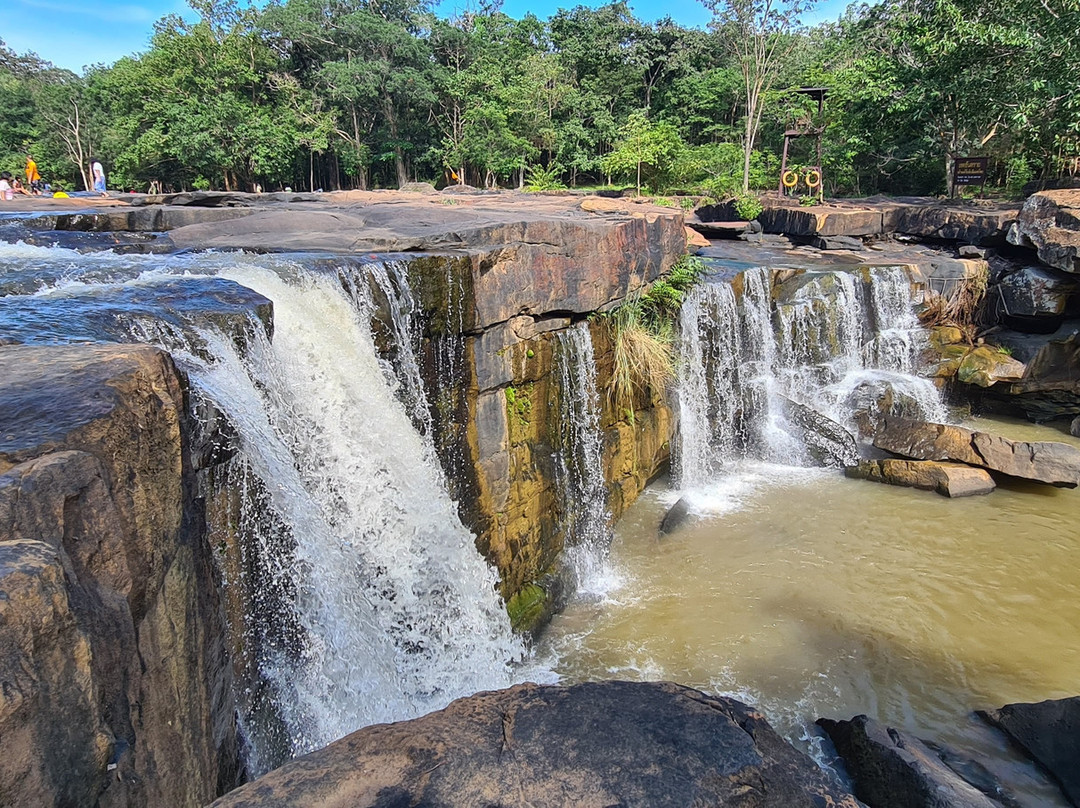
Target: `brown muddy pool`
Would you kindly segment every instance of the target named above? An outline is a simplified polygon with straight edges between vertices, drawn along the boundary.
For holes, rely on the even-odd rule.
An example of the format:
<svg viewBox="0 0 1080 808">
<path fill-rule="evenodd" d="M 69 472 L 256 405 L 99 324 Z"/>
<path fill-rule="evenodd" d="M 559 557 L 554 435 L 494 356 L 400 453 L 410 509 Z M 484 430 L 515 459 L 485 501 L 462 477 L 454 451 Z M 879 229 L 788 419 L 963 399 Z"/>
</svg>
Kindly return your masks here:
<svg viewBox="0 0 1080 808">
<path fill-rule="evenodd" d="M 1012 755 L 1006 744 L 972 715 L 972 709 L 1080 695 L 1080 491 L 1020 483 L 1003 484 L 990 496 L 951 500 L 932 493 L 845 479 L 839 472 L 747 464 L 736 468 L 709 488 L 691 493 L 695 516 L 674 534 L 659 539 L 657 525 L 679 495 L 662 482 L 653 485 L 618 523 L 608 578 L 557 616 L 537 648 L 566 683 L 603 678 L 670 680 L 755 703 L 783 735 L 822 761 L 830 756 L 812 722 L 817 717 L 849 718 L 861 712 L 924 737 L 979 753 L 995 752 L 1005 756 L 1000 772 L 1028 805 L 1064 804 L 1033 768 Z M 1058 429 L 1010 421 L 978 419 L 969 424 L 1017 439 L 1080 442 Z"/>
</svg>

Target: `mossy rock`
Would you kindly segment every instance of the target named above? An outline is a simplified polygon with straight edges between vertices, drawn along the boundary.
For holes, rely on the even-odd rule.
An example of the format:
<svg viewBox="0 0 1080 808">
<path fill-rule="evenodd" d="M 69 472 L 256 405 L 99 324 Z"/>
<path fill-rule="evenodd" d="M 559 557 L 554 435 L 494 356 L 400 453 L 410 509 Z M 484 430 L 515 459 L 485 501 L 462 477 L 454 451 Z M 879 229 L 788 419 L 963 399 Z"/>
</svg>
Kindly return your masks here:
<svg viewBox="0 0 1080 808">
<path fill-rule="evenodd" d="M 533 583 L 526 585 L 511 597 L 507 605 L 507 610 L 513 630 L 518 633 L 530 633 L 535 630 L 548 614 L 548 593 L 540 586 Z"/>
<path fill-rule="evenodd" d="M 953 326 L 938 326 L 930 329 L 929 339 L 932 346 L 940 351 L 946 346 L 951 346 L 964 342 L 964 335 L 960 328 Z"/>
<path fill-rule="evenodd" d="M 988 387 L 999 381 L 1018 381 L 1023 377 L 1025 365 L 1008 355 L 988 346 L 981 346 L 969 352 L 962 360 L 956 374 L 959 381 L 968 384 L 974 384 L 981 387 Z"/>
</svg>

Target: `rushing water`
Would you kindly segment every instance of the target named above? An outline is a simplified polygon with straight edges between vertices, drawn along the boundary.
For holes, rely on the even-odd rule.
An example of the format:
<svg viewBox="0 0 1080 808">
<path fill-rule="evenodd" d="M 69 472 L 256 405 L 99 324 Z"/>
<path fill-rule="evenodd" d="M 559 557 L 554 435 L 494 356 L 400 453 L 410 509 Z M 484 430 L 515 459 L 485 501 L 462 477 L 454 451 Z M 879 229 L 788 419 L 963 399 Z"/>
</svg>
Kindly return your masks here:
<svg viewBox="0 0 1080 808">
<path fill-rule="evenodd" d="M 770 270 L 760 266 L 742 272 L 742 295 L 726 282 L 701 284 L 690 293 L 682 309 L 680 328 L 681 361 L 678 394 L 680 422 L 675 475 L 685 488 L 708 482 L 736 458 L 750 458 L 807 465 L 812 437 L 793 423 L 792 407 L 818 414 L 854 431 L 854 401 L 888 388 L 911 402 L 917 415 L 937 421 L 947 417 L 933 384 L 915 375 L 926 340 L 913 312 L 911 284 L 903 268 L 883 267 L 867 272 L 865 281 L 852 272 L 814 272 L 788 282 L 774 305 Z"/>
<path fill-rule="evenodd" d="M 593 346 L 587 323 L 581 322 L 559 335 L 556 359 L 560 395 L 559 452 L 556 470 L 566 522 L 567 546 L 565 551 L 567 564 L 573 576 L 572 587 L 581 596 L 602 595 L 613 583 L 608 557 L 612 534 L 610 512 L 602 463 L 603 450 L 599 419 L 600 406 L 596 380 L 596 367 Z"/>
<path fill-rule="evenodd" d="M 600 678 L 669 679 L 758 704 L 780 732 L 822 761 L 829 758 L 813 720 L 866 713 L 890 724 L 976 753 L 997 755 L 999 775 L 1030 805 L 1060 805 L 1060 794 L 971 714 L 972 709 L 1074 695 L 1080 687 L 1080 576 L 1073 561 L 1080 547 L 1074 525 L 1080 513 L 1080 493 L 1021 483 L 1006 485 L 990 496 L 954 501 L 929 493 L 845 479 L 838 471 L 807 467 L 807 451 L 783 404 L 792 399 L 854 429 L 850 411 L 867 398 L 859 388 L 887 385 L 926 418 L 948 417 L 932 385 L 915 375 L 923 341 L 912 311 L 911 287 L 901 269 L 876 269 L 862 285 L 853 273 L 815 272 L 773 300 L 768 269 L 752 268 L 744 272 L 741 296 L 726 282 L 697 287 L 683 307 L 679 396 L 681 423 L 675 488 L 655 484 L 620 521 L 611 553 L 621 581 L 602 602 L 576 602 L 556 618 L 539 651 L 567 682 Z M 657 532 L 666 510 L 680 497 L 691 507 L 691 522 L 668 537 Z M 990 424 L 1022 439 L 1063 439 L 1061 432 Z"/>
<path fill-rule="evenodd" d="M 775 301 L 768 270 L 748 267 L 739 294 L 728 284 L 706 284 L 689 295 L 682 317 L 678 489 L 654 485 L 612 530 L 603 488 L 594 356 L 584 324 L 562 334 L 556 359 L 562 412 L 559 470 L 573 563 L 586 597 L 575 600 L 545 634 L 530 674 L 516 666 L 525 649 L 510 633 L 494 580 L 460 523 L 435 456 L 431 405 L 420 376 L 420 316 L 398 265 L 241 255 L 130 256 L 0 244 L 0 325 L 18 339 L 58 342 L 103 338 L 152 340 L 169 347 L 193 380 L 195 400 L 213 401 L 236 427 L 238 447 L 228 480 L 240 490 L 244 563 L 227 584 L 250 592 L 251 621 L 243 630 L 255 670 L 239 696 L 254 772 L 374 722 L 404 719 L 439 707 L 460 695 L 556 670 L 565 682 L 604 678 L 669 679 L 755 702 L 784 735 L 820 758 L 825 754 L 812 720 L 863 713 L 947 743 L 1008 756 L 1006 746 L 969 717 L 972 708 L 1072 695 L 1080 689 L 1080 575 L 1075 568 L 1080 493 L 1024 484 L 1005 485 L 989 497 L 953 501 L 928 493 L 847 480 L 834 470 L 810 468 L 790 410 L 793 401 L 850 427 L 852 406 L 886 385 L 932 418 L 945 415 L 929 383 L 914 376 L 921 343 L 903 270 L 883 268 L 870 275 L 811 272 Z M 258 301 L 236 293 L 236 282 L 274 301 L 275 338 L 251 322 L 240 340 L 213 327 L 205 309 L 235 318 Z M 1024 763 L 1004 763 L 1006 780 L 1032 804 L 1054 804 L 1058 798 Z M 656 530 L 666 508 L 684 494 L 693 508 L 690 523 L 662 540 Z M 455 379 L 461 348 L 449 339 L 434 347 L 439 378 Z M 369 325 L 374 311 L 388 315 L 388 360 L 380 361 Z M 1000 430 L 1026 440 L 1048 435 L 1007 423 Z"/>
<path fill-rule="evenodd" d="M 243 491 L 241 535 L 252 581 L 228 581 L 253 593 L 244 633 L 254 677 L 239 695 L 250 752 L 249 767 L 256 772 L 321 746 L 365 725 L 416 716 L 444 706 L 455 697 L 511 684 L 524 649 L 512 632 L 496 590 L 497 576 L 476 551 L 473 535 L 460 524 L 434 451 L 415 355 L 414 307 L 399 274 L 381 264 L 344 263 L 315 272 L 302 261 L 263 256 L 221 255 L 166 259 L 108 255 L 76 256 L 65 250 L 0 246 L 8 291 L 33 293 L 0 298 L 6 326 L 17 334 L 51 319 L 55 324 L 54 342 L 101 336 L 164 340 L 193 382 L 196 397 L 214 402 L 238 433 L 234 476 Z M 257 323 L 247 329 L 242 349 L 197 312 L 206 305 L 207 273 L 217 285 L 231 280 L 274 301 L 274 340 Z M 369 325 L 375 288 L 388 300 L 397 349 L 390 367 L 380 363 Z M 159 322 L 160 308 L 184 310 L 184 284 L 190 287 L 192 315 Z M 131 305 L 131 289 L 141 289 L 138 305 Z"/>
</svg>

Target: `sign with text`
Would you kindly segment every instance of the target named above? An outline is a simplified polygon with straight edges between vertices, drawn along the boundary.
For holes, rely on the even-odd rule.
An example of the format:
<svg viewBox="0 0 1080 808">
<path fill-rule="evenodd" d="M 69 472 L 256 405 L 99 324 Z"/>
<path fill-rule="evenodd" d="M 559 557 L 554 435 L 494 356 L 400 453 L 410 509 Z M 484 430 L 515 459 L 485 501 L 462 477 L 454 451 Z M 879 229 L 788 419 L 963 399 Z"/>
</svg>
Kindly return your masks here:
<svg viewBox="0 0 1080 808">
<path fill-rule="evenodd" d="M 953 181 L 955 186 L 968 185 L 981 185 L 985 183 L 988 163 L 988 157 L 957 157 L 954 164 L 954 176 Z"/>
</svg>

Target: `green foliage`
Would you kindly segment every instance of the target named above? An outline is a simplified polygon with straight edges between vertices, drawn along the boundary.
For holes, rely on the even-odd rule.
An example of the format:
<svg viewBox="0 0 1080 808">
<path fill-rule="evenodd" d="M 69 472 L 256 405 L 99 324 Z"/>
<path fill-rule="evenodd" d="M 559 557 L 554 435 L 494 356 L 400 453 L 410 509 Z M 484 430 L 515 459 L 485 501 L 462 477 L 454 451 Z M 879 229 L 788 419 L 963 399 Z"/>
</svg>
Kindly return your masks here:
<svg viewBox="0 0 1080 808">
<path fill-rule="evenodd" d="M 686 292 L 700 280 L 706 268 L 696 257 L 684 256 L 675 263 L 667 276 L 654 282 L 646 293 L 632 298 L 606 316 L 614 340 L 614 368 L 609 392 L 616 404 L 630 412 L 634 411 L 633 401 L 636 394 L 663 390 L 674 375 L 675 322 Z"/>
<path fill-rule="evenodd" d="M 733 199 L 733 206 L 737 215 L 742 219 L 746 221 L 751 221 L 756 219 L 760 216 L 764 209 L 762 204 L 756 195 L 748 193 L 740 193 Z"/>
<path fill-rule="evenodd" d="M 546 168 L 539 166 L 530 167 L 526 173 L 525 190 L 533 192 L 566 189 L 565 184 L 561 181 L 562 167 L 557 163 L 552 163 Z"/>
<path fill-rule="evenodd" d="M 626 177 L 635 182 L 639 196 L 644 182 L 656 192 L 663 192 L 674 183 L 684 179 L 692 167 L 690 151 L 673 124 L 666 121 L 653 122 L 641 111 L 635 111 L 620 130 L 618 138 L 612 151 L 602 160 L 602 166 L 610 173 Z"/>
<path fill-rule="evenodd" d="M 512 386 L 506 388 L 505 395 L 509 417 L 512 423 L 520 427 L 526 427 L 530 422 L 532 407 L 532 383 L 516 387 Z"/>
<path fill-rule="evenodd" d="M 195 19 L 168 16 L 158 22 L 146 52 L 77 75 L 0 45 L 0 169 L 21 173 L 28 147 L 46 178 L 81 188 L 92 156 L 103 160 L 114 186 L 144 190 L 152 183 L 174 190 L 202 187 L 243 189 L 397 187 L 406 180 L 549 189 L 632 182 L 641 194 L 689 187 L 718 200 L 777 187 L 784 130 L 803 123 L 826 126 L 820 161 L 812 137 L 792 141 L 791 163 L 821 167 L 828 194 L 933 194 L 947 192 L 947 170 L 955 157 L 980 153 L 990 158 L 990 188 L 1015 196 L 1030 182 L 1080 172 L 1080 73 L 1074 69 L 1080 6 L 1075 0 L 1019 0 L 1003 5 L 974 0 L 893 0 L 851 6 L 843 19 L 807 30 L 794 28 L 802 0 L 710 0 L 715 23 L 706 31 L 638 19 L 624 1 L 560 11 L 544 22 L 531 14 L 516 20 L 487 2 L 452 19 L 437 19 L 426 0 L 286 0 L 242 6 L 237 0 L 194 0 Z M 823 115 L 806 96 L 788 91 L 804 85 L 829 89 Z"/>
</svg>

